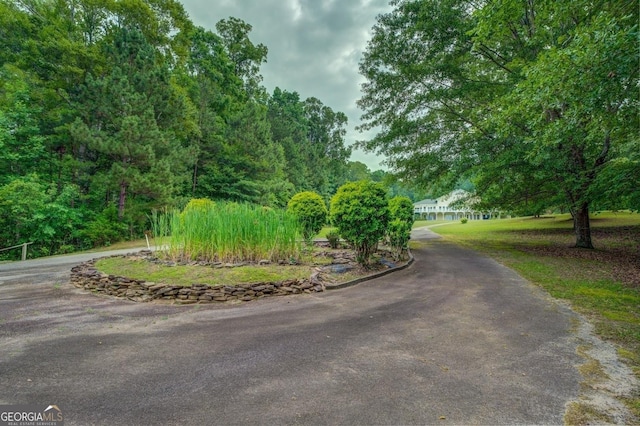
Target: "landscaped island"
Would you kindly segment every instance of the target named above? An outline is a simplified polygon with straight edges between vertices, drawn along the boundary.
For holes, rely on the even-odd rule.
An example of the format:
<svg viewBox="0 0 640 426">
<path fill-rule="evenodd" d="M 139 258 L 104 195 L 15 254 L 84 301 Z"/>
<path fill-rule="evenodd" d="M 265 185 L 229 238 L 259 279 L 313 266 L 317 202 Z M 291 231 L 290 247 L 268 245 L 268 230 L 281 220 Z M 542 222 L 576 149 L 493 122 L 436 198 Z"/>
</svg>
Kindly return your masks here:
<svg viewBox="0 0 640 426">
<path fill-rule="evenodd" d="M 382 188 L 370 182 L 359 182 L 345 185 L 332 200 L 332 217 L 339 234 L 325 242 L 317 243 L 312 240 L 326 222 L 328 212 L 322 197 L 311 192 L 296 193 L 285 212 L 248 204 L 218 203 L 205 199 L 194 199 L 181 211 L 154 213 L 152 222 L 157 250 L 90 261 L 73 268 L 70 281 L 76 286 L 90 291 L 137 301 L 168 300 L 186 304 L 204 302 L 248 301 L 267 296 L 320 292 L 327 288 L 343 286 L 347 282 L 378 274 L 408 263 L 407 245 L 413 218 L 411 201 L 400 196 L 388 201 Z M 338 235 L 344 235 L 345 241 L 340 243 Z M 367 222 L 360 221 L 361 217 L 370 217 Z"/>
</svg>

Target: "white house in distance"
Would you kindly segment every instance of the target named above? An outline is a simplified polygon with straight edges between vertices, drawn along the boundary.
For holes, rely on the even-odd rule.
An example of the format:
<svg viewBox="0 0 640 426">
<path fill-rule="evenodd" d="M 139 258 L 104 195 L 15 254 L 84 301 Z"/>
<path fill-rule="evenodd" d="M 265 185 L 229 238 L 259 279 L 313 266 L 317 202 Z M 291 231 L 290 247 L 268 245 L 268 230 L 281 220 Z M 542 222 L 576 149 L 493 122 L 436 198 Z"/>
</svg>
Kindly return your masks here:
<svg viewBox="0 0 640 426">
<path fill-rule="evenodd" d="M 450 206 L 462 198 L 466 198 L 470 195 L 469 192 L 459 189 L 457 189 L 448 194 L 436 199 L 427 199 L 414 203 L 414 213 L 417 218 L 429 220 L 458 220 L 465 218 L 472 220 L 483 220 L 490 219 L 496 215 L 496 213 L 478 211 L 469 206 L 464 203 L 460 205 Z"/>
</svg>

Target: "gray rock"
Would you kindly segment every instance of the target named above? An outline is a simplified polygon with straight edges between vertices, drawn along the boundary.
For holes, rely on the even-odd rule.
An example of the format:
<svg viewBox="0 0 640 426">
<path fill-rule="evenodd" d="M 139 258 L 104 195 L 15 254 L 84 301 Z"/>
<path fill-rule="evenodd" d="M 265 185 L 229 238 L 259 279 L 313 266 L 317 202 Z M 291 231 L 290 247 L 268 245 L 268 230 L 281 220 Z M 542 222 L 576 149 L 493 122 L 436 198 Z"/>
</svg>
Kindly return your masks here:
<svg viewBox="0 0 640 426">
<path fill-rule="evenodd" d="M 397 265 L 395 263 L 384 258 L 379 259 L 379 263 L 389 268 L 395 268 Z"/>
<path fill-rule="evenodd" d="M 330 265 L 328 268 L 330 272 L 341 274 L 341 273 L 345 273 L 353 269 L 353 266 L 344 264 L 337 264 L 333 265 Z"/>
</svg>

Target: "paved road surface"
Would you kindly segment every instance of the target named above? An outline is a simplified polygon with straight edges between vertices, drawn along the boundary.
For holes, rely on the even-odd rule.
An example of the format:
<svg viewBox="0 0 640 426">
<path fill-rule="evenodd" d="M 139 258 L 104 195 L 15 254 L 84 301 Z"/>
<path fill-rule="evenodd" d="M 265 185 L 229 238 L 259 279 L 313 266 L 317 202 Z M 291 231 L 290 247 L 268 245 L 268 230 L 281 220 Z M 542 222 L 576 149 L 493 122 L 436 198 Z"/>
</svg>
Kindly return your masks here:
<svg viewBox="0 0 640 426">
<path fill-rule="evenodd" d="M 579 339 L 570 331 L 577 320 L 573 313 L 494 261 L 436 238 L 429 230 L 419 230 L 413 234 L 424 246 L 413 251 L 417 261 L 407 269 L 345 289 L 317 294 L 265 299 L 241 305 L 203 305 L 179 306 L 125 302 L 86 294 L 68 284 L 69 263 L 40 261 L 0 265 L 0 404 L 55 404 L 63 411 L 66 425 L 345 424 L 561 424 L 566 402 L 577 397 L 581 380 L 575 366 L 583 361 L 575 354 Z"/>
</svg>

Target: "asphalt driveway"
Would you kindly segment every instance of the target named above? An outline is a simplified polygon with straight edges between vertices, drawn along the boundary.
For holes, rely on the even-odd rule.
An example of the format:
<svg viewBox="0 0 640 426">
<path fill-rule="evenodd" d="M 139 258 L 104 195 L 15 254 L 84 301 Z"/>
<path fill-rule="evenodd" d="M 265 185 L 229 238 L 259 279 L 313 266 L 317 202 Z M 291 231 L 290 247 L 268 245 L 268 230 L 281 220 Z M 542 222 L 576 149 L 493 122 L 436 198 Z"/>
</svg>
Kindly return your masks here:
<svg viewBox="0 0 640 426">
<path fill-rule="evenodd" d="M 580 376 L 575 366 L 584 361 L 575 353 L 579 340 L 572 331 L 578 317 L 506 268 L 487 258 L 437 239 L 429 230 L 418 230 L 413 235 L 423 246 L 413 251 L 416 262 L 407 269 L 345 289 L 316 294 L 264 299 L 246 304 L 178 306 L 127 302 L 88 295 L 67 283 L 71 260 L 0 265 L 0 404 L 55 404 L 63 411 L 66 425 L 342 424 L 561 424 L 566 402 L 578 397 Z"/>
</svg>

